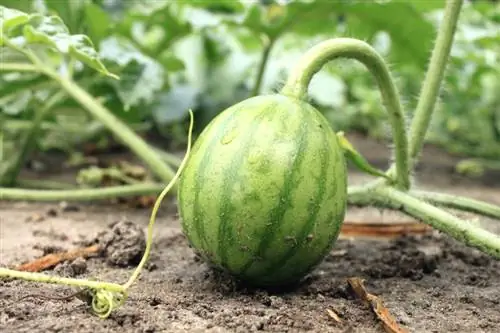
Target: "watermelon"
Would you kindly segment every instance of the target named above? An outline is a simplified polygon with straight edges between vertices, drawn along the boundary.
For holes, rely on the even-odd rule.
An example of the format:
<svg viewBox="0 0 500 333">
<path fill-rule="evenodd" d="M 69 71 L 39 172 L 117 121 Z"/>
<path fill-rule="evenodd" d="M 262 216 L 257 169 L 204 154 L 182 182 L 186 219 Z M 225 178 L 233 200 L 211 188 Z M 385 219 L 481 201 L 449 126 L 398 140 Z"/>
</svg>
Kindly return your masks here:
<svg viewBox="0 0 500 333">
<path fill-rule="evenodd" d="M 251 97 L 228 108 L 215 117 L 204 129 L 194 144 L 180 179 L 178 189 L 178 207 L 183 231 L 192 248 L 212 266 L 226 271 L 240 280 L 259 287 L 283 286 L 299 282 L 321 262 L 331 249 L 337 238 L 345 215 L 347 194 L 347 179 L 344 155 L 337 138 L 330 125 L 320 112 L 307 102 L 278 94 Z"/>
</svg>

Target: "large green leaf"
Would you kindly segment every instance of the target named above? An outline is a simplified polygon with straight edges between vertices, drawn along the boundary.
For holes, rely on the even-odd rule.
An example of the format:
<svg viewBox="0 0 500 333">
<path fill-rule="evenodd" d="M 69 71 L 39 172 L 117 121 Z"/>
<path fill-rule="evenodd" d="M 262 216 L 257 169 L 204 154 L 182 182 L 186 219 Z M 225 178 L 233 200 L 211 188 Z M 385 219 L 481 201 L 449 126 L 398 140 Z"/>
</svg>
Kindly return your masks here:
<svg viewBox="0 0 500 333">
<path fill-rule="evenodd" d="M 340 34 L 362 39 L 372 40 L 378 32 L 385 32 L 391 37 L 391 58 L 398 62 L 412 63 L 422 67 L 426 64 L 435 33 L 433 25 L 425 19 L 424 14 L 433 9 L 437 9 L 441 1 L 425 6 L 417 1 L 402 2 L 398 1 L 373 2 L 361 1 L 327 1 L 323 0 L 307 1 L 300 1 L 296 0 L 282 6 L 274 4 L 270 6 L 264 6 L 257 4 L 249 5 L 246 14 L 233 21 L 246 27 L 257 33 L 265 34 L 272 38 L 276 38 L 285 33 L 293 33 L 299 36 L 313 36 L 322 35 L 334 37 Z"/>
<path fill-rule="evenodd" d="M 0 25 L 1 29 L 0 44 L 6 36 L 6 31 L 12 29 L 29 21 L 30 15 L 18 10 L 9 8 L 0 5 Z"/>
<path fill-rule="evenodd" d="M 22 49 L 30 47 L 36 47 L 39 52 L 41 46 L 53 51 L 57 51 L 61 54 L 71 56 L 92 68 L 102 73 L 111 77 L 116 77 L 109 72 L 99 58 L 92 42 L 87 36 L 80 34 L 70 34 L 69 30 L 59 16 L 44 16 L 40 14 L 30 14 L 0 6 L 0 25 L 2 28 L 2 33 L 0 36 L 0 46 L 3 46 L 7 41 Z"/>
<path fill-rule="evenodd" d="M 389 57 L 397 63 L 414 64 L 422 68 L 426 66 L 435 34 L 435 29 L 431 22 L 425 19 L 423 12 L 416 7 L 410 2 L 397 1 L 381 2 L 354 1 L 341 5 L 339 9 L 346 17 L 346 34 L 358 38 L 372 40 L 378 32 L 385 32 L 390 36 L 391 46 Z"/>
<path fill-rule="evenodd" d="M 143 102 L 149 104 L 155 100 L 155 94 L 163 88 L 165 73 L 164 68 L 155 60 L 144 55 L 133 45 L 128 40 L 121 38 L 111 37 L 101 42 L 100 53 L 100 57 L 107 62 L 118 65 L 121 69 L 121 80 L 113 83 L 119 96 L 123 103 L 126 109 L 137 105 Z"/>
</svg>

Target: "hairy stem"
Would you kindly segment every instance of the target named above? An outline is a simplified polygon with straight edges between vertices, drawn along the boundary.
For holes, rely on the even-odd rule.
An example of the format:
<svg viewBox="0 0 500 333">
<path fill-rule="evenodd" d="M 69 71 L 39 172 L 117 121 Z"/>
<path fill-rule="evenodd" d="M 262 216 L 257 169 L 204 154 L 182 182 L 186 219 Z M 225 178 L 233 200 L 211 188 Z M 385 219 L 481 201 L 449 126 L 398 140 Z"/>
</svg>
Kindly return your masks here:
<svg viewBox="0 0 500 333">
<path fill-rule="evenodd" d="M 410 194 L 416 197 L 440 206 L 457 209 L 474 213 L 493 218 L 500 219 L 500 206 L 460 196 L 434 192 L 420 191 L 412 191 Z"/>
<path fill-rule="evenodd" d="M 143 195 L 155 195 L 162 191 L 164 185 L 153 183 L 149 184 L 143 183 L 139 184 L 107 187 L 100 188 L 82 189 L 54 190 L 41 190 L 29 189 L 7 188 L 0 188 L 0 200 L 42 201 L 85 201 L 102 200 Z"/>
<path fill-rule="evenodd" d="M 37 111 L 30 127 L 26 132 L 20 147 L 13 161 L 3 175 L 1 175 L 0 184 L 6 186 L 11 186 L 15 183 L 18 176 L 28 155 L 29 155 L 35 146 L 35 142 L 34 141 L 39 131 L 41 122 L 52 108 L 63 99 L 65 95 L 64 91 L 58 91 L 48 99 L 44 106 Z"/>
<path fill-rule="evenodd" d="M 500 237 L 490 232 L 467 221 L 458 218 L 447 212 L 399 190 L 386 186 L 382 186 L 375 189 L 375 193 L 379 195 L 382 201 L 387 201 L 394 205 L 399 206 L 398 209 L 413 217 L 418 219 L 427 224 L 431 225 L 432 227 L 445 233 L 468 246 L 476 248 L 488 254 L 500 259 Z"/>
<path fill-rule="evenodd" d="M 65 90 L 70 95 L 89 111 L 93 116 L 104 124 L 110 131 L 115 136 L 120 140 L 147 164 L 156 175 L 163 181 L 167 183 L 172 179 L 175 173 L 163 160 L 152 147 L 119 119 L 103 106 L 84 90 L 71 80 L 60 76 L 56 73 L 47 71 L 52 78 L 58 81 Z"/>
<path fill-rule="evenodd" d="M 409 151 L 412 167 L 415 163 L 413 161 L 419 154 L 423 146 L 426 134 L 439 93 L 451 48 L 463 0 L 447 0 L 444 12 L 443 22 L 437 36 L 427 72 L 422 86 L 420 96 L 411 125 L 409 135 Z"/>
<path fill-rule="evenodd" d="M 274 45 L 275 40 L 270 38 L 266 38 L 264 43 L 265 43 L 263 51 L 261 57 L 258 70 L 256 81 L 252 91 L 252 95 L 250 96 L 256 96 L 260 93 L 260 89 L 262 84 L 263 77 L 265 72 L 266 66 L 268 62 L 271 51 Z"/>
<path fill-rule="evenodd" d="M 298 64 L 291 72 L 289 78 L 280 93 L 295 98 L 306 99 L 309 84 L 315 74 L 328 62 L 338 58 L 350 58 L 355 59 L 364 64 L 369 70 L 375 78 L 380 90 L 383 102 L 388 112 L 392 128 L 393 139 L 395 146 L 396 178 L 396 187 L 407 190 L 410 186 L 410 179 L 408 153 L 408 144 L 403 109 L 398 91 L 387 66 L 383 58 L 368 44 L 359 40 L 348 38 L 334 38 L 320 43 L 307 51 Z"/>
</svg>

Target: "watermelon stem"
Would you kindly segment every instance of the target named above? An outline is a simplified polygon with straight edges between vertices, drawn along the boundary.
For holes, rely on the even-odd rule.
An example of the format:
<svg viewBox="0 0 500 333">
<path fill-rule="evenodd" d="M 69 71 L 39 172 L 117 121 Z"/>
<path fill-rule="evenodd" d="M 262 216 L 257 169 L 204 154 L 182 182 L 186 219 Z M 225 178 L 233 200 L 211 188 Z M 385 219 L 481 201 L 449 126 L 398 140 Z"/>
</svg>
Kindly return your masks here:
<svg viewBox="0 0 500 333">
<path fill-rule="evenodd" d="M 438 31 L 433 51 L 429 62 L 429 66 L 427 71 L 421 88 L 420 95 L 410 126 L 409 139 L 409 146 L 410 170 L 413 170 L 423 146 L 425 138 L 435 107 L 438 97 L 456 29 L 463 0 L 447 0 L 445 6 L 442 26 Z M 394 171 L 394 165 L 388 170 L 388 174 L 392 175 Z"/>
<path fill-rule="evenodd" d="M 259 66 L 256 81 L 252 90 L 251 96 L 255 96 L 259 95 L 267 63 L 268 63 L 269 57 L 275 43 L 275 39 L 267 36 L 263 36 L 264 42 L 264 47 L 259 64 Z"/>
<path fill-rule="evenodd" d="M 413 166 L 413 159 L 416 159 L 422 149 L 425 137 L 438 97 L 450 53 L 463 0 L 448 0 L 445 6 L 442 26 L 437 35 L 434 49 L 433 50 L 426 75 L 422 85 L 420 95 L 411 124 L 409 135 L 409 147 L 410 161 Z"/>
<path fill-rule="evenodd" d="M 411 194 L 416 197 L 434 204 L 440 206 L 457 209 L 482 215 L 486 217 L 500 219 L 500 206 L 469 198 L 460 196 L 435 192 L 421 191 L 412 191 Z"/>
<path fill-rule="evenodd" d="M 141 183 L 138 184 L 97 188 L 81 189 L 67 189 L 63 190 L 49 189 L 30 189 L 8 188 L 0 188 L 0 200 L 44 201 L 85 201 L 102 200 L 135 196 L 148 195 L 156 195 L 164 188 L 164 184 L 152 183 Z"/>
<path fill-rule="evenodd" d="M 388 112 L 395 146 L 395 158 L 396 166 L 395 187 L 404 190 L 410 189 L 410 174 L 408 152 L 408 140 L 404 115 L 399 93 L 386 63 L 379 53 L 367 43 L 357 39 L 349 38 L 335 38 L 321 42 L 307 51 L 299 61 L 297 66 L 292 70 L 286 83 L 280 93 L 293 98 L 305 100 L 307 96 L 308 87 L 314 75 L 327 63 L 338 58 L 351 58 L 363 63 L 375 78 L 380 90 L 383 102 Z"/>
<path fill-rule="evenodd" d="M 468 221 L 459 218 L 412 195 L 387 186 L 381 186 L 374 189 L 380 200 L 385 201 L 389 201 L 391 205 L 396 207 L 401 211 L 449 235 L 464 244 L 478 249 L 497 258 L 500 258 L 500 237 Z"/>
<path fill-rule="evenodd" d="M 400 211 L 429 225 L 436 229 L 445 233 L 468 246 L 476 248 L 488 254 L 500 259 L 500 237 L 470 222 L 459 218 L 431 204 L 472 212 L 489 217 L 500 218 L 500 207 L 476 200 L 444 194 L 421 191 L 414 191 L 407 193 L 386 185 L 367 185 L 348 187 L 348 204 L 354 206 L 372 206 L 391 209 Z"/>
</svg>

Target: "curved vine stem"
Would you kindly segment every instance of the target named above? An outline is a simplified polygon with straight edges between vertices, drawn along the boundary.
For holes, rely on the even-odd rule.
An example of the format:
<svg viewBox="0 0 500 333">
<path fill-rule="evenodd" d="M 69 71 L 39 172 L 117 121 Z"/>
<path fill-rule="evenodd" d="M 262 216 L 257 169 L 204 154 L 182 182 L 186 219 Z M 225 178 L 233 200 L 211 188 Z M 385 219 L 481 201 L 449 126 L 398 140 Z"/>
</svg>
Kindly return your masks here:
<svg viewBox="0 0 500 333">
<path fill-rule="evenodd" d="M 405 190 L 410 188 L 410 174 L 408 152 L 408 143 L 403 110 L 398 91 L 390 72 L 383 58 L 368 44 L 360 40 L 349 38 L 335 38 L 320 43 L 308 50 L 291 72 L 287 81 L 281 92 L 284 95 L 300 99 L 306 99 L 309 84 L 315 74 L 328 62 L 338 58 L 348 58 L 355 59 L 364 64 L 375 78 L 380 90 L 383 102 L 388 112 L 392 128 L 393 139 L 395 146 L 396 178 L 396 187 Z"/>
<path fill-rule="evenodd" d="M 261 87 L 265 71 L 266 66 L 268 62 L 270 54 L 273 48 L 276 39 L 270 37 L 266 35 L 262 38 L 264 38 L 264 47 L 259 64 L 256 81 L 252 90 L 251 96 L 256 96 L 259 94 Z"/>
<path fill-rule="evenodd" d="M 499 259 L 500 257 L 500 237 L 490 232 L 467 221 L 460 219 L 453 215 L 406 193 L 387 186 L 382 186 L 374 189 L 374 193 L 378 194 L 382 200 L 387 200 L 398 206 L 399 209 L 409 215 L 451 236 L 460 242 L 468 246 L 476 248 Z"/>
<path fill-rule="evenodd" d="M 349 196 L 348 201 L 349 205 L 356 206 L 372 206 L 382 208 L 386 208 L 400 211 L 452 237 L 458 241 L 468 246 L 476 248 L 488 254 L 500 259 L 500 236 L 490 232 L 468 221 L 459 218 L 441 209 L 423 201 L 422 199 L 389 186 L 383 185 L 371 185 L 362 187 L 359 186 L 349 187 L 348 192 Z"/>
<path fill-rule="evenodd" d="M 120 197 L 125 197 L 156 194 L 160 192 L 165 186 L 161 184 L 151 183 L 152 184 L 144 183 L 140 184 L 84 189 L 50 190 L 23 189 L 15 188 L 0 188 L 0 200 L 40 201 L 89 201 L 110 199 Z"/>
<path fill-rule="evenodd" d="M 451 208 L 478 214 L 488 217 L 500 219 L 500 206 L 460 196 L 434 192 L 422 191 L 411 191 L 412 195 L 423 200 L 430 202 L 436 205 Z"/>
</svg>

